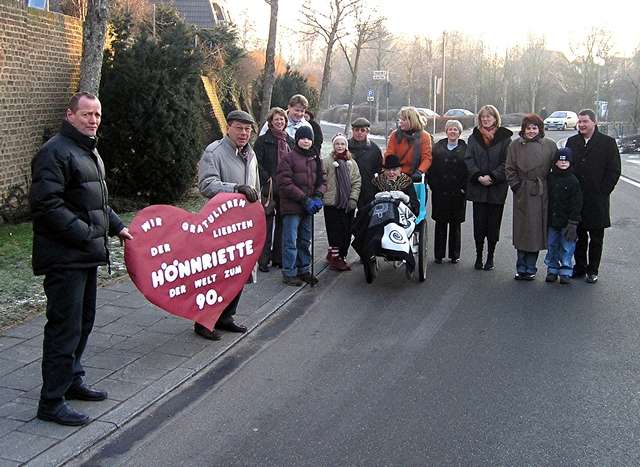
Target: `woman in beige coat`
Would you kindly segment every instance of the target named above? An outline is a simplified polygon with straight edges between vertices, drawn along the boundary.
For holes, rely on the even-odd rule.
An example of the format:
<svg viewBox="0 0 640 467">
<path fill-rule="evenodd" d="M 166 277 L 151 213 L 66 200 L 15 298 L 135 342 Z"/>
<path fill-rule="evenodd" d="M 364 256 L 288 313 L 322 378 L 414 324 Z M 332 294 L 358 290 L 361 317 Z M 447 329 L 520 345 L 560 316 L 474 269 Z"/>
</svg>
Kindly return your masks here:
<svg viewBox="0 0 640 467">
<path fill-rule="evenodd" d="M 513 245 L 517 249 L 516 280 L 534 280 L 537 271 L 536 264 L 539 252 L 546 249 L 547 245 L 548 196 L 547 177 L 550 171 L 557 148 L 555 142 L 544 137 L 544 123 L 538 115 L 528 114 L 523 119 L 519 138 L 509 146 L 505 169 L 507 181 L 513 192 Z"/>
<path fill-rule="evenodd" d="M 342 134 L 338 134 L 332 140 L 333 150 L 330 155 L 322 159 L 324 169 L 327 175 L 327 190 L 324 196 L 324 217 L 329 246 L 327 257 L 330 269 L 340 271 L 351 270 L 350 266 L 345 261 L 351 241 L 352 224 L 361 188 L 361 178 L 357 163 L 353 160 L 349 151 L 346 137 Z"/>
</svg>

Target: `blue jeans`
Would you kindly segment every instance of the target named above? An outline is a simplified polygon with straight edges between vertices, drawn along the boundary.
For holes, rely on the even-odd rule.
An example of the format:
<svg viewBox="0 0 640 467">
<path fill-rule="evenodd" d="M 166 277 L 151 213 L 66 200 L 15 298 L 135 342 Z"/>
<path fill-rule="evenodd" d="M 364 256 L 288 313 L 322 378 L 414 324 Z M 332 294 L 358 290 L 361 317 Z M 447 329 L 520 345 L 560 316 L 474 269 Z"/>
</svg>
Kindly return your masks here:
<svg viewBox="0 0 640 467">
<path fill-rule="evenodd" d="M 556 274 L 561 276 L 570 277 L 573 271 L 572 263 L 572 259 L 576 246 L 576 242 L 567 240 L 562 233 L 561 229 L 549 227 L 548 232 L 548 251 L 544 261 L 548 269 L 548 273 Z"/>
<path fill-rule="evenodd" d="M 530 274 L 535 275 L 537 271 L 536 263 L 538 258 L 539 252 L 530 252 L 522 250 L 517 250 L 517 256 L 516 269 L 517 273 L 522 274 Z"/>
<path fill-rule="evenodd" d="M 287 214 L 283 216 L 282 237 L 282 262 L 283 274 L 288 277 L 294 277 L 298 275 L 310 272 L 311 258 L 311 243 L 312 215 Z"/>
</svg>

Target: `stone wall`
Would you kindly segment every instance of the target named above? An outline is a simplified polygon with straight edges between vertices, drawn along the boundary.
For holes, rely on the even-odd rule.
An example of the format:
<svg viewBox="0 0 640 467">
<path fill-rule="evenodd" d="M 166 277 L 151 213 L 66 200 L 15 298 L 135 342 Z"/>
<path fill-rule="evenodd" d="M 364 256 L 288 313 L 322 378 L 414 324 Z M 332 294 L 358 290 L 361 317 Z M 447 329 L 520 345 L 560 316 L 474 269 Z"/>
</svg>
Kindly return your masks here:
<svg viewBox="0 0 640 467">
<path fill-rule="evenodd" d="M 57 132 L 68 100 L 76 89 L 79 78 L 82 46 L 82 23 L 78 19 L 60 14 L 37 10 L 25 7 L 23 2 L 12 0 L 0 0 L 0 207 L 5 207 L 16 190 L 26 192 L 30 176 L 30 161 L 45 137 Z"/>
</svg>

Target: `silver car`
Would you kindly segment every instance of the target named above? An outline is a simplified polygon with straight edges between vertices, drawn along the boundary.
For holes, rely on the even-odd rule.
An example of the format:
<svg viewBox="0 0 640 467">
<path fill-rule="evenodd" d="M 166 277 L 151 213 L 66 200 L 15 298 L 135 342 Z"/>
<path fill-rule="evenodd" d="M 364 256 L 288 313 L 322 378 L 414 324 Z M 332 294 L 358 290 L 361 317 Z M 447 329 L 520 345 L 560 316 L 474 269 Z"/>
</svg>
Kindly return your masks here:
<svg viewBox="0 0 640 467">
<path fill-rule="evenodd" d="M 555 129 L 556 130 L 562 130 L 575 129 L 578 121 L 578 117 L 576 113 L 571 111 L 555 111 L 544 120 L 544 126 L 545 130 Z"/>
</svg>

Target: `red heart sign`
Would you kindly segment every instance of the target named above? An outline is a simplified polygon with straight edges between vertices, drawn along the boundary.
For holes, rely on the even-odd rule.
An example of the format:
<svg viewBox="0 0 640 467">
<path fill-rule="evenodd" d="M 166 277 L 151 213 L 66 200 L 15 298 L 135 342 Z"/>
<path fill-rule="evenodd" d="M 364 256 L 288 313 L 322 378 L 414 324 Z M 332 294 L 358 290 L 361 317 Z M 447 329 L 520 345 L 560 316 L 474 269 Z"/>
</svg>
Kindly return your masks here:
<svg viewBox="0 0 640 467">
<path fill-rule="evenodd" d="M 193 320 L 211 330 L 228 303 L 241 291 L 261 253 L 265 241 L 266 227 L 264 210 L 259 202 L 249 203 L 244 196 L 232 193 L 220 193 L 213 198 L 197 213 L 190 213 L 174 206 L 164 205 L 154 205 L 141 210 L 132 221 L 129 230 L 134 238 L 125 243 L 125 263 L 130 276 L 136 286 L 149 301 L 172 314 Z"/>
</svg>

